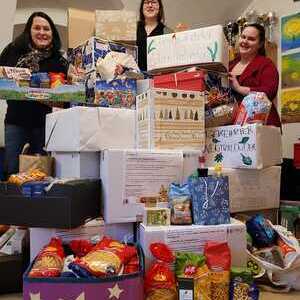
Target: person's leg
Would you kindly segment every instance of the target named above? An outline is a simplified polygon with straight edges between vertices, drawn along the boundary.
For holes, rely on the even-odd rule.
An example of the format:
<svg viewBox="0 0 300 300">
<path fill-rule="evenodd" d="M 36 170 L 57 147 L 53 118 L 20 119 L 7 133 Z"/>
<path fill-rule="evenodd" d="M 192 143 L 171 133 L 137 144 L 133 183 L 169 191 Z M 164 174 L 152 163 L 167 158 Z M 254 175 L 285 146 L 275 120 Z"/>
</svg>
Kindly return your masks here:
<svg viewBox="0 0 300 300">
<path fill-rule="evenodd" d="M 34 128 L 31 130 L 30 141 L 29 140 L 30 146 L 30 153 L 35 154 L 45 154 L 45 151 L 43 150 L 45 143 L 45 127 L 41 127 L 43 128 Z"/>
<path fill-rule="evenodd" d="M 5 124 L 5 163 L 7 175 L 12 175 L 10 174 L 18 173 L 19 169 L 19 155 L 21 152 L 23 147 L 28 141 L 28 137 L 26 129 L 22 127 L 10 124 Z"/>
</svg>

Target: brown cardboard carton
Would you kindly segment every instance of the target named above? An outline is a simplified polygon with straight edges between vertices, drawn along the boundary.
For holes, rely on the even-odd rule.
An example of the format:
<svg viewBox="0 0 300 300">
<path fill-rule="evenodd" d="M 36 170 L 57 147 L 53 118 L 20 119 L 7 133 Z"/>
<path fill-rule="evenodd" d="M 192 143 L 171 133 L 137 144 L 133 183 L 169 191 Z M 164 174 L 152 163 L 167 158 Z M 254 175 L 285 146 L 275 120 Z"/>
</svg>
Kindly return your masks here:
<svg viewBox="0 0 300 300">
<path fill-rule="evenodd" d="M 73 8 L 69 8 L 68 11 L 68 47 L 73 48 L 81 44 L 94 35 L 95 29 L 95 15 L 94 11 L 81 10 Z"/>
</svg>

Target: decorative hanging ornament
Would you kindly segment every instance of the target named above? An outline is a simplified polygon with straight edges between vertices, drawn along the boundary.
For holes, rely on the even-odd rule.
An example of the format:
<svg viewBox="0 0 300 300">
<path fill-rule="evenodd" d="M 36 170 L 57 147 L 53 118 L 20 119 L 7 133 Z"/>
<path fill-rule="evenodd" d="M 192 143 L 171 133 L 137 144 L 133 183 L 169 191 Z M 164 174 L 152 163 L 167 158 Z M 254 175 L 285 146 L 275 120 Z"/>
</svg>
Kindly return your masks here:
<svg viewBox="0 0 300 300">
<path fill-rule="evenodd" d="M 268 29 L 268 33 L 267 37 L 270 42 L 273 42 L 273 33 L 274 25 L 277 23 L 278 19 L 276 16 L 275 12 L 274 12 L 271 11 L 267 13 L 266 20 L 266 24 Z"/>
</svg>

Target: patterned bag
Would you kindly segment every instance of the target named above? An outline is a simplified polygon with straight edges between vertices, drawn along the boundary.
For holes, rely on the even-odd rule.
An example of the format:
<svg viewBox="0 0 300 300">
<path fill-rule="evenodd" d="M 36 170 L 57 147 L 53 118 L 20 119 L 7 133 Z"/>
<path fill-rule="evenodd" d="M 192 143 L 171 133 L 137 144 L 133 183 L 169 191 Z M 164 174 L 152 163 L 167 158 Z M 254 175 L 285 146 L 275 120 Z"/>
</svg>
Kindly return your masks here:
<svg viewBox="0 0 300 300">
<path fill-rule="evenodd" d="M 192 197 L 192 204 L 193 216 L 194 224 L 201 225 L 213 225 L 226 224 L 230 223 L 229 198 L 229 185 L 228 176 L 213 176 L 194 178 L 196 177 L 191 176 L 188 183 L 189 187 Z"/>
</svg>

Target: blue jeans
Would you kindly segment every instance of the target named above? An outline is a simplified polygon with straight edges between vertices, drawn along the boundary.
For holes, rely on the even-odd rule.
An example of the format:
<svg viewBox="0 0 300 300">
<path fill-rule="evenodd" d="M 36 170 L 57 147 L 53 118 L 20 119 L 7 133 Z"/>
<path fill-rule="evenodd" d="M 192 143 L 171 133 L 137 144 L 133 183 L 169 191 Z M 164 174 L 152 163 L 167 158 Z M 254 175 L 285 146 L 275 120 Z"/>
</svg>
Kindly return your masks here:
<svg viewBox="0 0 300 300">
<path fill-rule="evenodd" d="M 5 163 L 7 175 L 18 173 L 19 169 L 19 155 L 22 151 L 23 147 L 26 143 L 30 143 L 30 154 L 44 154 L 43 148 L 45 143 L 45 128 L 25 128 L 20 126 L 9 124 L 5 124 Z"/>
</svg>

